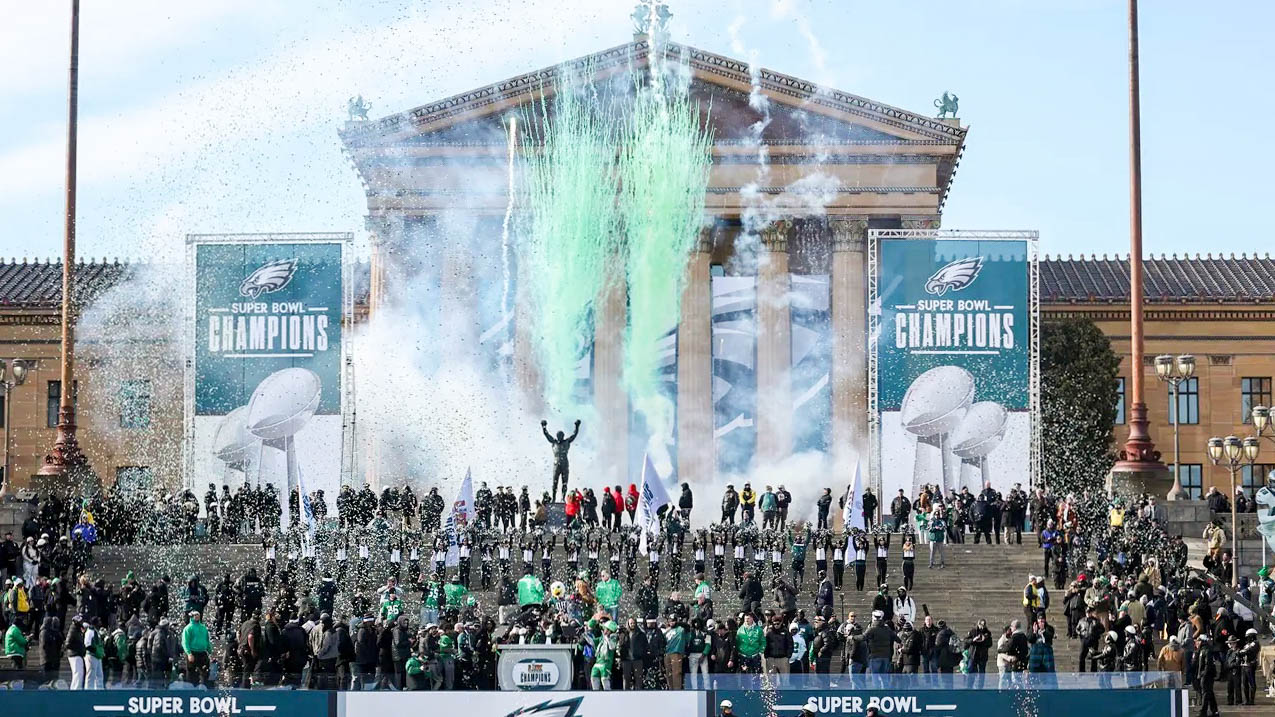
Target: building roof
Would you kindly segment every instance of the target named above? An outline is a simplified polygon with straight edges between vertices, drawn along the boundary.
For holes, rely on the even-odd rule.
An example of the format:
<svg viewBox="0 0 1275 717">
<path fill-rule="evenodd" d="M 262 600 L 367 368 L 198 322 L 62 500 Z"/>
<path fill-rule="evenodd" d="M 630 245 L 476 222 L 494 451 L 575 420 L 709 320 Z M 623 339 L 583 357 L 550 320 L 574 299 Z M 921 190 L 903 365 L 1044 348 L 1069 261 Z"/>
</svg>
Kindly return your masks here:
<svg viewBox="0 0 1275 717">
<path fill-rule="evenodd" d="M 34 309 L 60 307 L 62 295 L 62 264 L 60 260 L 29 261 L 25 260 L 0 260 L 0 310 L 12 308 Z M 136 262 L 103 259 L 77 262 L 77 270 L 74 275 L 77 300 L 82 304 L 89 302 L 131 275 L 131 270 L 143 264 Z M 356 261 L 351 273 L 354 284 L 354 297 L 356 306 L 365 306 L 369 295 L 370 266 L 367 260 Z"/>
<path fill-rule="evenodd" d="M 1249 303 L 1275 301 L 1275 257 L 1242 254 L 1238 256 L 1153 257 L 1143 260 L 1145 295 L 1148 303 Z M 1127 257 L 1045 257 L 1040 262 L 1040 297 L 1043 304 L 1091 303 L 1118 303 L 1128 301 L 1129 282 Z M 61 300 L 61 261 L 9 261 L 0 261 L 0 308 L 57 308 Z M 75 278 L 80 303 L 90 301 L 128 276 L 134 264 L 127 261 L 95 261 L 79 262 Z M 352 273 L 355 305 L 366 306 L 369 292 L 370 266 L 366 260 L 356 261 Z"/>
<path fill-rule="evenodd" d="M 1275 260 L 1268 255 L 1207 255 L 1197 256 L 1153 256 L 1143 260 L 1144 293 L 1147 303 L 1251 303 L 1275 300 Z M 1129 297 L 1129 256 L 1091 257 L 1046 257 L 1040 261 L 1040 299 L 1043 304 L 1127 302 Z"/>
</svg>

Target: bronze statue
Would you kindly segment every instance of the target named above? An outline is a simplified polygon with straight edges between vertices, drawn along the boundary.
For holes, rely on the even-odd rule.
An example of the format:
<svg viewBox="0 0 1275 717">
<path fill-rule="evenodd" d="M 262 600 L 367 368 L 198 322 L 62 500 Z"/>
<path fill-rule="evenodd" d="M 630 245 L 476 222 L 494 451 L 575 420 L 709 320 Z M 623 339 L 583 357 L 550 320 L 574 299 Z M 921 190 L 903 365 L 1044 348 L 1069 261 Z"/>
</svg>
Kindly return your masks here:
<svg viewBox="0 0 1275 717">
<path fill-rule="evenodd" d="M 934 100 L 934 106 L 939 109 L 938 117 L 943 118 L 949 115 L 953 118 L 957 117 L 958 103 L 958 97 L 954 94 L 945 91 L 941 99 Z"/>
<path fill-rule="evenodd" d="M 356 97 L 352 97 L 348 100 L 347 109 L 350 121 L 365 121 L 369 120 L 368 113 L 372 106 L 371 103 L 365 102 L 363 96 L 359 95 Z"/>
</svg>

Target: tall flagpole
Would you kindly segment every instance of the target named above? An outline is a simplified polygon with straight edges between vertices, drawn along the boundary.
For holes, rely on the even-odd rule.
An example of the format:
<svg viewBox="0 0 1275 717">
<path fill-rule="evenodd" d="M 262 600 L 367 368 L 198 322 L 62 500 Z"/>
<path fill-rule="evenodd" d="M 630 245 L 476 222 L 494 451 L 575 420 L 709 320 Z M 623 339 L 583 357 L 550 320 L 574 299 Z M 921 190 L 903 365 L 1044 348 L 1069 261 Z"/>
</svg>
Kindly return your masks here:
<svg viewBox="0 0 1275 717">
<path fill-rule="evenodd" d="M 71 0 L 71 19 L 65 216 L 62 272 L 60 393 L 59 416 L 55 443 L 37 474 L 69 494 L 74 487 L 69 479 L 87 470 L 87 460 L 81 452 L 77 441 L 75 420 L 74 345 L 75 300 L 74 293 L 77 169 L 79 0 Z"/>
</svg>

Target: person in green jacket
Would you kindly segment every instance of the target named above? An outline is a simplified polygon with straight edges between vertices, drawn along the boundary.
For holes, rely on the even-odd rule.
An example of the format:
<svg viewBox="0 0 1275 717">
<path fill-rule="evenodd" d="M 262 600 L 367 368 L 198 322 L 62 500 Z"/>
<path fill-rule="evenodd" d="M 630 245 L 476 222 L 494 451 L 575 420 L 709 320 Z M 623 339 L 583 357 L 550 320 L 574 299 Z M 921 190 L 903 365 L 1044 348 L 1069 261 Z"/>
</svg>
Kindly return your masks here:
<svg viewBox="0 0 1275 717">
<path fill-rule="evenodd" d="M 612 674 L 618 645 L 615 635 L 618 626 L 613 620 L 609 620 L 601 625 L 601 635 L 595 639 L 594 650 L 594 661 L 590 673 L 590 682 L 593 690 L 612 690 Z"/>
<path fill-rule="evenodd" d="M 381 605 L 379 617 L 382 623 L 386 625 L 392 625 L 402 613 L 403 609 L 403 601 L 399 599 L 395 590 L 392 589 L 387 592 L 386 599 Z"/>
<path fill-rule="evenodd" d="M 759 673 L 761 668 L 761 656 L 765 643 L 762 627 L 757 624 L 753 614 L 749 613 L 744 615 L 744 623 L 738 628 L 736 636 L 736 644 L 740 659 L 742 672 Z"/>
<path fill-rule="evenodd" d="M 25 659 L 27 652 L 28 640 L 19 627 L 17 623 L 12 623 L 5 634 L 4 643 L 4 650 L 7 656 L 11 658 L 15 669 L 23 669 L 25 665 Z"/>
<path fill-rule="evenodd" d="M 601 579 L 595 588 L 595 592 L 599 605 L 609 613 L 613 621 L 618 620 L 619 604 L 623 591 L 620 581 L 611 577 L 609 571 L 602 571 Z"/>
<path fill-rule="evenodd" d="M 186 656 L 188 667 L 188 679 L 196 688 L 204 683 L 207 678 L 210 662 L 211 642 L 207 628 L 202 622 L 202 617 L 200 611 L 191 611 L 190 620 L 182 632 L 181 639 L 181 647 Z"/>
<path fill-rule="evenodd" d="M 442 688 L 448 690 L 455 689 L 455 669 L 456 647 L 454 638 L 444 631 L 438 641 L 438 660 L 441 676 Z M 439 683 L 439 677 L 435 677 L 435 685 Z"/>
<path fill-rule="evenodd" d="M 406 690 L 413 691 L 421 691 L 425 690 L 426 672 L 424 668 L 424 664 L 418 653 L 414 652 L 407 661 L 405 666 L 406 680 Z"/>
<path fill-rule="evenodd" d="M 539 578 L 534 575 L 529 567 L 525 575 L 518 581 L 517 588 L 519 607 L 524 608 L 530 605 L 543 605 L 545 600 L 545 590 Z"/>
<path fill-rule="evenodd" d="M 445 598 L 447 613 L 450 619 L 455 619 L 464 605 L 465 599 L 469 594 L 468 588 L 461 584 L 459 576 L 455 576 L 444 587 Z"/>
</svg>

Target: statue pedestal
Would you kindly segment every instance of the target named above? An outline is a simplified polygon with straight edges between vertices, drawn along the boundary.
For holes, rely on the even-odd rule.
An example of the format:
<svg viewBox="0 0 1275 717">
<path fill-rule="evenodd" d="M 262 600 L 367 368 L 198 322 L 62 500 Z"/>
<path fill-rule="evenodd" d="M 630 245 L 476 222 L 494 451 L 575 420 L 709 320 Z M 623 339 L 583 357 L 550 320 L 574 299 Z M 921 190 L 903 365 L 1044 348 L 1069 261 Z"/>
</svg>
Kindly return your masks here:
<svg viewBox="0 0 1275 717">
<path fill-rule="evenodd" d="M 565 503 L 559 502 L 549 503 L 546 507 L 546 528 L 565 528 L 567 525 L 567 520 L 565 508 Z"/>
<path fill-rule="evenodd" d="M 1160 500 L 1171 490 L 1173 483 L 1171 472 L 1167 468 L 1149 469 L 1126 469 L 1118 463 L 1109 473 L 1107 477 L 1107 489 L 1109 494 L 1125 496 L 1140 496 L 1145 493 Z"/>
</svg>

